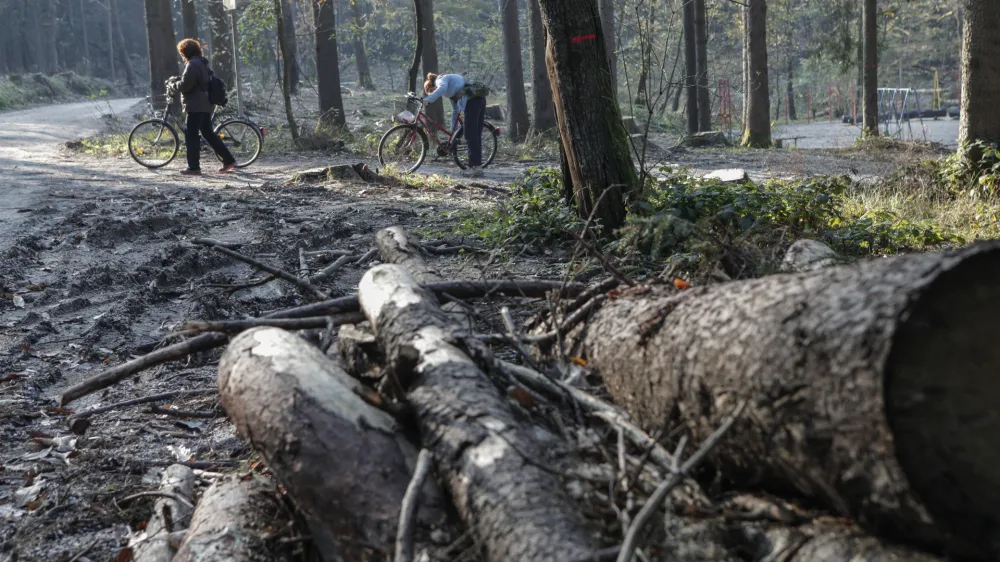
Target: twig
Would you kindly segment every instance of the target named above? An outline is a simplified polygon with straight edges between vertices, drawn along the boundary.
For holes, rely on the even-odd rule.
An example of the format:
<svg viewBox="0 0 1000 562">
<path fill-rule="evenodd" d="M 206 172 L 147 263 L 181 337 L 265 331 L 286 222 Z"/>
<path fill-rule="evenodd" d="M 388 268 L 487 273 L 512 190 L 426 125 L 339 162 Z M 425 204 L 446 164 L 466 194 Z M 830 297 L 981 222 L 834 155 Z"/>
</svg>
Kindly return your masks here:
<svg viewBox="0 0 1000 562">
<path fill-rule="evenodd" d="M 339 257 L 342 256 L 351 256 L 355 254 L 351 251 L 339 250 L 319 250 L 317 251 L 307 251 L 303 253 L 307 256 L 323 256 L 334 255 Z"/>
<path fill-rule="evenodd" d="M 346 255 L 345 256 L 341 256 L 332 264 L 315 275 L 310 280 L 310 282 L 317 283 L 327 279 L 344 267 L 352 258 L 352 256 Z"/>
<path fill-rule="evenodd" d="M 588 318 L 593 311 L 606 301 L 608 297 L 602 294 L 594 297 L 584 305 L 580 307 L 566 318 L 556 329 L 543 334 L 526 336 L 525 341 L 538 345 L 542 344 L 546 344 L 566 334 L 574 328 L 581 322 Z"/>
<path fill-rule="evenodd" d="M 141 497 L 163 497 L 174 500 L 175 502 L 183 504 L 191 508 L 194 507 L 192 503 L 182 496 L 170 492 L 158 491 L 143 491 L 115 501 L 124 503 Z"/>
<path fill-rule="evenodd" d="M 173 417 L 187 418 L 210 419 L 218 418 L 223 416 L 224 412 L 220 410 L 190 411 L 169 409 L 156 406 L 150 407 L 150 413 L 170 416 Z"/>
<path fill-rule="evenodd" d="M 422 248 L 431 254 L 444 255 L 456 254 L 465 252 L 472 253 L 483 253 L 483 250 L 476 248 L 462 245 L 456 246 L 442 246 L 434 247 L 436 246 L 423 245 Z"/>
<path fill-rule="evenodd" d="M 401 507 L 395 547 L 395 562 L 413 562 L 413 539 L 414 523 L 422 487 L 432 467 L 433 459 L 431 452 L 424 448 L 419 453 L 415 471 L 404 495 Z"/>
<path fill-rule="evenodd" d="M 544 298 L 552 291 L 560 291 L 561 298 L 575 298 L 587 289 L 584 285 L 576 283 L 565 284 L 555 281 L 521 280 L 501 280 L 497 281 L 454 281 L 425 284 L 424 288 L 438 295 L 447 293 L 459 299 L 486 298 L 502 296 L 518 298 Z M 325 315 L 338 312 L 351 312 L 359 310 L 357 294 L 325 301 L 273 312 L 265 316 L 269 318 L 299 318 Z"/>
<path fill-rule="evenodd" d="M 206 284 L 200 286 L 207 288 L 217 288 L 229 290 L 234 292 L 240 290 L 251 288 L 264 285 L 278 279 L 278 276 L 270 275 L 267 277 L 245 283 L 239 284 Z"/>
<path fill-rule="evenodd" d="M 622 430 L 629 439 L 640 448 L 649 449 L 651 458 L 664 470 L 669 471 L 675 462 L 673 456 L 643 430 L 627 419 L 624 413 L 616 407 L 574 386 L 553 380 L 534 370 L 501 360 L 496 360 L 499 366 L 521 382 L 540 388 L 554 395 L 569 396 L 595 416 Z"/>
<path fill-rule="evenodd" d="M 216 333 L 209 333 L 163 348 L 105 371 L 72 386 L 65 390 L 60 397 L 60 405 L 63 406 L 77 399 L 113 385 L 132 375 L 154 366 L 167 362 L 183 358 L 191 354 L 220 347 L 228 342 L 228 336 Z"/>
<path fill-rule="evenodd" d="M 659 486 L 637 515 L 632 525 L 628 530 L 618 558 L 616 562 L 631 562 L 639 541 L 640 535 L 644 526 L 663 502 L 669 492 L 683 481 L 689 471 L 700 463 L 722 438 L 740 416 L 747 405 L 746 401 L 741 401 L 734 411 L 723 423 L 682 466 L 676 467 L 678 455 L 675 455 L 675 468 L 672 475 Z"/>
<path fill-rule="evenodd" d="M 243 243 L 229 242 L 224 242 L 212 239 L 204 238 L 197 238 L 190 241 L 194 245 L 214 246 L 232 249 L 237 249 L 243 246 Z"/>
<path fill-rule="evenodd" d="M 309 268 L 303 248 L 299 247 L 298 252 L 300 269 L 299 270 L 299 277 L 304 278 L 308 278 L 309 272 Z"/>
<path fill-rule="evenodd" d="M 615 266 L 611 264 L 606 255 L 605 255 L 594 248 L 584 240 L 583 236 L 574 232 L 573 235 L 582 246 L 591 254 L 598 259 L 601 263 L 608 271 L 622 282 L 633 288 L 636 284 L 624 276 Z"/>
<path fill-rule="evenodd" d="M 319 289 L 307 281 L 280 269 L 216 244 L 212 240 L 195 239 L 192 243 L 209 247 L 223 254 L 253 266 L 259 269 L 281 278 L 293 284 L 314 296 L 321 299 L 329 299 L 329 295 Z"/>
<path fill-rule="evenodd" d="M 183 327 L 186 331 L 201 332 L 214 332 L 237 333 L 257 327 L 265 326 L 293 330 L 319 329 L 326 328 L 331 325 L 337 326 L 341 325 L 361 322 L 366 319 L 362 312 L 349 312 L 336 315 L 290 319 L 268 318 L 257 318 L 228 321 L 186 322 Z"/>
<path fill-rule="evenodd" d="M 501 317 L 504 325 L 507 331 L 509 341 L 529 365 L 536 370 L 541 371 L 534 359 L 524 346 L 521 337 L 516 328 L 508 307 L 505 306 L 501 308 Z"/>
<path fill-rule="evenodd" d="M 71 422 L 78 419 L 84 419 L 113 410 L 148 403 L 171 399 L 184 396 L 193 396 L 218 392 L 217 388 L 203 389 L 174 391 L 153 395 L 138 398 L 120 402 L 105 406 L 96 408 L 72 415 L 67 419 Z"/>
<path fill-rule="evenodd" d="M 68 562 L 77 562 L 81 558 L 95 546 L 99 541 L 100 537 L 93 540 L 80 551 L 71 558 Z"/>
<path fill-rule="evenodd" d="M 365 262 L 371 259 L 378 254 L 378 249 L 371 249 L 365 254 L 355 262 L 352 265 L 359 266 Z"/>
</svg>

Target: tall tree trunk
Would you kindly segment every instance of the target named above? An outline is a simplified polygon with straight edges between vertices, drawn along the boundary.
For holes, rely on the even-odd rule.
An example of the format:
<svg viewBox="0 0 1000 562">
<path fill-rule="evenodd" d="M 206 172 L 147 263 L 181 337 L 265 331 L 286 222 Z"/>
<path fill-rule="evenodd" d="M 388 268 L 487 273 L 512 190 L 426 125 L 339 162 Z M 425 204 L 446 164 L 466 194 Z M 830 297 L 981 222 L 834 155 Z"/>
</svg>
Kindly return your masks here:
<svg viewBox="0 0 1000 562">
<path fill-rule="evenodd" d="M 742 90 L 743 94 L 742 115 L 742 122 L 745 130 L 746 125 L 749 121 L 750 93 L 750 85 L 752 81 L 750 77 L 749 20 L 749 11 L 748 6 L 744 6 L 741 10 L 741 18 L 743 35 L 742 48 L 743 61 L 742 70 Z"/>
<path fill-rule="evenodd" d="M 433 0 L 419 0 L 422 4 L 422 24 L 421 31 L 423 39 L 421 56 L 424 76 L 428 73 L 438 74 L 439 70 Z M 440 123 L 445 123 L 444 110 L 444 100 L 442 99 L 428 106 L 427 115 L 432 119 Z"/>
<path fill-rule="evenodd" d="M 651 113 L 653 109 L 649 93 L 649 87 L 650 75 L 653 63 L 652 59 L 653 49 L 653 33 L 655 28 L 656 9 L 657 5 L 654 1 L 649 3 L 646 21 L 641 24 L 644 29 L 640 36 L 641 58 L 641 68 L 636 91 L 636 104 L 642 106 L 646 106 Z"/>
<path fill-rule="evenodd" d="M 962 61 L 962 86 L 961 101 L 960 142 L 965 143 L 979 140 L 1000 141 L 1000 90 L 1000 3 L 988 0 L 963 0 L 964 18 Z"/>
<path fill-rule="evenodd" d="M 197 12 L 195 0 L 181 0 L 182 14 L 182 22 L 183 34 L 185 38 L 192 38 L 196 39 L 199 37 L 197 17 Z"/>
<path fill-rule="evenodd" d="M 748 411 L 711 453 L 721 473 L 739 489 L 760 489 L 806 497 L 837 515 L 850 517 L 881 537 L 952 554 L 956 560 L 997 560 L 1000 544 L 1000 480 L 995 468 L 1000 459 L 1000 380 L 995 375 L 1000 355 L 994 336 L 1000 328 L 1000 245 L 992 242 L 953 252 L 916 254 L 790 275 L 775 275 L 681 291 L 669 286 L 612 301 L 595 314 L 585 331 L 583 349 L 569 348 L 567 352 L 584 359 L 600 374 L 613 398 L 643 425 L 687 429 L 695 442 L 705 438 L 739 401 L 747 401 Z"/>
<path fill-rule="evenodd" d="M 311 0 L 313 16 L 315 21 L 316 63 L 320 110 L 321 114 L 321 124 L 328 126 L 344 125 L 346 121 L 342 98 L 341 89 L 335 15 L 333 3 L 329 0 Z"/>
<path fill-rule="evenodd" d="M 420 83 L 419 76 L 420 65 L 424 44 L 424 35 L 423 31 L 425 15 L 423 9 L 423 0 L 413 0 L 415 15 L 415 47 L 413 59 L 408 74 L 408 91 L 421 95 L 423 91 L 422 88 L 418 89 Z"/>
<path fill-rule="evenodd" d="M 568 184 L 572 185 L 579 215 L 585 219 L 593 215 L 607 232 L 620 227 L 625 219 L 625 197 L 639 189 L 639 180 L 631 157 L 630 142 L 622 121 L 616 91 L 613 83 L 596 0 L 539 0 L 547 38 L 547 64 L 555 98 L 558 125 L 569 172 Z"/>
<path fill-rule="evenodd" d="M 113 8 L 110 0 L 104 0 L 104 7 L 106 8 L 107 16 L 107 44 L 113 47 L 115 40 L 114 42 Z M 110 78 L 112 82 L 117 81 L 117 65 L 115 56 L 108 56 L 107 60 L 109 64 Z"/>
<path fill-rule="evenodd" d="M 791 120 L 797 120 L 797 115 L 794 97 L 795 94 L 793 80 L 794 80 L 793 69 L 793 61 L 789 57 L 787 71 L 787 77 L 786 100 L 789 116 Z"/>
<path fill-rule="evenodd" d="M 164 97 L 166 92 L 165 87 L 165 81 L 170 77 L 178 74 L 178 58 L 171 9 L 170 0 L 144 0 L 149 68 L 150 91 L 154 99 Z"/>
<path fill-rule="evenodd" d="M 125 44 L 124 36 L 121 25 L 118 4 L 118 0 L 109 0 L 111 9 L 112 26 L 114 30 L 116 43 L 113 51 L 117 52 L 121 58 L 125 71 L 126 84 L 130 87 L 135 86 L 135 74 L 129 54 Z"/>
<path fill-rule="evenodd" d="M 297 142 L 299 137 L 299 133 L 293 112 L 291 98 L 292 93 L 291 84 L 291 75 L 294 64 L 289 64 L 288 49 L 286 42 L 288 32 L 285 28 L 285 23 L 286 19 L 283 14 L 282 4 L 284 0 L 274 0 L 274 5 L 275 19 L 277 30 L 277 39 L 279 50 L 279 55 L 285 63 L 281 65 L 282 69 L 282 92 L 286 117 L 293 141 Z"/>
<path fill-rule="evenodd" d="M 772 145 L 770 126 L 769 103 L 769 85 L 767 57 L 767 11 L 766 0 L 748 0 L 746 34 L 747 34 L 748 84 L 745 130 L 741 144 L 748 147 L 759 147 L 766 148 Z"/>
<path fill-rule="evenodd" d="M 207 12 L 210 29 L 212 68 L 216 75 L 230 86 L 234 86 L 232 42 L 230 18 L 222 2 L 210 0 L 207 5 Z"/>
<path fill-rule="evenodd" d="M 617 62 L 616 41 L 615 4 L 615 0 L 599 0 L 600 18 L 604 35 L 607 54 L 609 61 L 610 75 L 617 93 Z"/>
<path fill-rule="evenodd" d="M 712 118 L 710 94 L 708 86 L 708 75 L 707 32 L 706 9 L 705 0 L 694 0 L 695 6 L 695 16 L 694 20 L 696 45 L 698 100 L 698 127 L 700 131 L 709 131 L 712 127 Z"/>
<path fill-rule="evenodd" d="M 699 131 L 699 124 L 697 78 L 697 46 L 695 24 L 695 0 L 683 0 L 683 33 L 685 45 L 685 83 L 687 133 L 691 135 Z"/>
<path fill-rule="evenodd" d="M 281 52 L 283 66 L 288 67 L 289 83 L 290 91 L 293 95 L 298 93 L 300 78 L 300 71 L 298 63 L 295 11 L 294 6 L 294 0 L 282 0 L 282 26 L 283 32 Z"/>
<path fill-rule="evenodd" d="M 56 10 L 56 0 L 40 0 L 40 12 L 39 16 L 41 29 L 42 59 L 43 63 L 41 71 L 50 75 L 55 75 L 58 71 L 58 52 L 57 48 L 58 32 L 58 18 Z"/>
<path fill-rule="evenodd" d="M 361 0 L 349 0 L 351 4 L 354 24 L 353 35 L 353 44 L 358 76 L 358 86 L 363 89 L 375 89 L 375 85 L 372 79 L 366 50 L 362 32 L 362 25 Z"/>
<path fill-rule="evenodd" d="M 539 0 L 528 0 L 530 15 L 532 88 L 533 96 L 533 128 L 537 131 L 544 131 L 552 129 L 556 124 L 556 118 L 551 83 L 545 61 L 546 38 L 539 5 Z"/>
<path fill-rule="evenodd" d="M 507 77 L 508 137 L 515 141 L 522 141 L 527 134 L 529 127 L 529 118 L 524 84 L 524 80 L 517 0 L 503 0 L 505 3 L 503 13 L 503 37 L 505 61 Z"/>
<path fill-rule="evenodd" d="M 879 136 L 878 121 L 878 42 L 877 19 L 877 0 L 864 0 L 863 24 L 864 28 L 864 84 L 863 107 L 863 136 Z"/>
</svg>

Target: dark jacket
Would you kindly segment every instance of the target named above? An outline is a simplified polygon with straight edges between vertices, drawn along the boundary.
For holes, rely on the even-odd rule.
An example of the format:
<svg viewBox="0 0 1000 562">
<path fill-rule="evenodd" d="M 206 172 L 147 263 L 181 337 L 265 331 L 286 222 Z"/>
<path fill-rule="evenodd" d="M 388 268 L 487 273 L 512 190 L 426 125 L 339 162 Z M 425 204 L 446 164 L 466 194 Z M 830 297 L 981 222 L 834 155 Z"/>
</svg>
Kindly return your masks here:
<svg viewBox="0 0 1000 562">
<path fill-rule="evenodd" d="M 209 100 L 208 89 L 211 76 L 209 62 L 205 57 L 195 57 L 188 61 L 184 70 L 179 87 L 183 107 L 186 113 L 210 113 L 214 110 Z"/>
</svg>

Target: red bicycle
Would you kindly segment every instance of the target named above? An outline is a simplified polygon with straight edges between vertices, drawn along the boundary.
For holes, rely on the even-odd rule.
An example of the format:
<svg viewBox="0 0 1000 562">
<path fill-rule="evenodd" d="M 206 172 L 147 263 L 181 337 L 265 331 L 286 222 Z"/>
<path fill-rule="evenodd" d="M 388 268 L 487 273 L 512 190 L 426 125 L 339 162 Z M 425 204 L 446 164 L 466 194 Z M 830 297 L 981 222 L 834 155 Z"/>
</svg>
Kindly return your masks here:
<svg viewBox="0 0 1000 562">
<path fill-rule="evenodd" d="M 378 148 L 378 160 L 383 167 L 395 166 L 403 171 L 412 172 L 420 168 L 424 162 L 430 149 L 429 139 L 433 139 L 437 147 L 437 158 L 446 157 L 450 154 L 460 169 L 468 169 L 468 148 L 464 138 L 464 123 L 460 115 L 456 129 L 452 132 L 430 118 L 425 113 L 421 98 L 411 93 L 407 95 L 407 110 L 397 116 L 402 123 L 388 130 L 380 140 Z M 482 167 L 486 167 L 492 163 L 496 156 L 500 129 L 487 121 L 482 132 L 483 160 Z M 443 133 L 447 140 L 443 142 L 439 139 L 439 133 Z M 412 107 L 416 111 L 416 115 L 409 109 Z"/>
</svg>

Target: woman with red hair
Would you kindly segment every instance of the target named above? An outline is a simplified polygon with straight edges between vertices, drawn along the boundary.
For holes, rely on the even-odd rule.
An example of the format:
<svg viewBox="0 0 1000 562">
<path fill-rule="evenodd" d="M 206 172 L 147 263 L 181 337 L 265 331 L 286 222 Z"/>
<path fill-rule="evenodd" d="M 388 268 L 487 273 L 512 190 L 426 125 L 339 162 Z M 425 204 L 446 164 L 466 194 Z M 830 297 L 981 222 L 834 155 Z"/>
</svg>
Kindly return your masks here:
<svg viewBox="0 0 1000 562">
<path fill-rule="evenodd" d="M 180 173 L 184 175 L 200 175 L 200 136 L 204 137 L 215 152 L 222 159 L 223 165 L 218 173 L 226 173 L 237 167 L 235 158 L 212 128 L 212 119 L 213 107 L 209 99 L 208 90 L 212 75 L 209 62 L 203 55 L 202 47 L 196 39 L 184 39 L 177 46 L 178 51 L 186 63 L 182 77 L 176 84 L 176 88 L 181 94 L 182 105 L 187 115 L 186 132 L 186 144 L 188 168 Z"/>
</svg>

